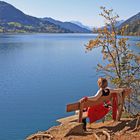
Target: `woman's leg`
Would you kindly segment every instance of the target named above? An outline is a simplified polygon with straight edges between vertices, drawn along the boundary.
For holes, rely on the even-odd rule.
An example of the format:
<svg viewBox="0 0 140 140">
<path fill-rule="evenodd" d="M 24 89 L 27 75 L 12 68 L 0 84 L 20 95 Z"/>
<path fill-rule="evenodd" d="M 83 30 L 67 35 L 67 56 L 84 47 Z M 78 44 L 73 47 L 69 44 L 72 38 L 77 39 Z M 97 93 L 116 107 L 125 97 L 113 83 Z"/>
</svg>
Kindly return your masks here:
<svg viewBox="0 0 140 140">
<path fill-rule="evenodd" d="M 86 124 L 87 126 L 86 118 L 84 118 L 83 120 L 82 118 L 83 128 L 86 132 Z"/>
</svg>

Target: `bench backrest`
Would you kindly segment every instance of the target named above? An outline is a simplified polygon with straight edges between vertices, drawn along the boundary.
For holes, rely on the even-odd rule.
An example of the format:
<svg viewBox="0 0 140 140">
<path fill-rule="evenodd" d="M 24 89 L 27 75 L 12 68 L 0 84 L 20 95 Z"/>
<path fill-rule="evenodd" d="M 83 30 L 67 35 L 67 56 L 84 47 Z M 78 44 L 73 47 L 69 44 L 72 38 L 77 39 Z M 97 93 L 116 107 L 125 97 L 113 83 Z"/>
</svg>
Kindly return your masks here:
<svg viewBox="0 0 140 140">
<path fill-rule="evenodd" d="M 82 122 L 83 109 L 86 108 L 90 107 L 91 106 L 97 105 L 106 101 L 112 100 L 110 99 L 113 97 L 113 93 L 108 96 L 101 96 L 98 100 L 94 101 L 90 102 L 92 101 L 88 101 L 83 104 L 80 104 L 80 102 L 77 102 L 70 104 L 67 105 L 66 110 L 68 112 L 79 110 L 79 122 Z M 118 113 L 116 119 L 119 120 L 120 120 L 121 116 L 124 103 L 125 97 L 132 93 L 133 92 L 129 89 L 131 88 L 126 88 L 123 93 L 119 92 L 121 93 L 114 93 L 117 94 L 118 106 L 118 111 L 117 111 Z"/>
<path fill-rule="evenodd" d="M 87 108 L 92 106 L 97 105 L 106 101 L 110 100 L 112 97 L 111 95 L 107 96 L 102 96 L 96 101 L 94 101 L 90 102 L 92 101 L 87 101 L 83 104 L 83 108 Z M 75 110 L 80 110 L 81 106 L 80 108 L 80 102 L 74 102 L 76 103 L 69 104 L 67 105 L 66 110 L 68 112 L 77 111 Z"/>
</svg>

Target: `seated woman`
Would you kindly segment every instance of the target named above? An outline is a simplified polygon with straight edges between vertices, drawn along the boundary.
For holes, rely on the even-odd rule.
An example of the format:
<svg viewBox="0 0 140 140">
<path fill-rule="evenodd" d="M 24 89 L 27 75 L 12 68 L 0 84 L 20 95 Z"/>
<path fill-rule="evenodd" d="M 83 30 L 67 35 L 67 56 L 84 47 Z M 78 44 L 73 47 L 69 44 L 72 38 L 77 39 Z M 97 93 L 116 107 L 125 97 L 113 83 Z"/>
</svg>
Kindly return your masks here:
<svg viewBox="0 0 140 140">
<path fill-rule="evenodd" d="M 109 96 L 114 93 L 120 93 L 124 92 L 124 89 L 122 88 L 116 89 L 112 89 L 108 87 L 108 81 L 104 78 L 99 78 L 97 84 L 98 82 L 98 85 L 99 89 L 95 95 L 96 96 L 87 97 L 83 97 L 85 98 L 80 99 L 80 103 L 82 103 L 86 101 L 93 102 L 97 101 L 101 96 Z M 85 131 L 86 129 L 86 119 L 83 119 L 84 126 L 83 127 Z M 104 101 L 104 106 L 108 108 L 110 105 L 105 102 Z"/>
</svg>

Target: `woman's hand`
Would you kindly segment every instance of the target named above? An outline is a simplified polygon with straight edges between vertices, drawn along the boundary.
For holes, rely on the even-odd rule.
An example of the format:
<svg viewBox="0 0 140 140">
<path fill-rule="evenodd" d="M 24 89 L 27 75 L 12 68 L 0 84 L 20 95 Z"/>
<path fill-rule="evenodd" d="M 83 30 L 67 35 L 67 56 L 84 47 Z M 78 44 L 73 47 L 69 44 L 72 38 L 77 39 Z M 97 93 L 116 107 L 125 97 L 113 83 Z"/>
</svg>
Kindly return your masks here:
<svg viewBox="0 0 140 140">
<path fill-rule="evenodd" d="M 88 99 L 88 97 L 84 97 L 80 99 L 79 102 L 82 103 L 87 101 Z"/>
</svg>

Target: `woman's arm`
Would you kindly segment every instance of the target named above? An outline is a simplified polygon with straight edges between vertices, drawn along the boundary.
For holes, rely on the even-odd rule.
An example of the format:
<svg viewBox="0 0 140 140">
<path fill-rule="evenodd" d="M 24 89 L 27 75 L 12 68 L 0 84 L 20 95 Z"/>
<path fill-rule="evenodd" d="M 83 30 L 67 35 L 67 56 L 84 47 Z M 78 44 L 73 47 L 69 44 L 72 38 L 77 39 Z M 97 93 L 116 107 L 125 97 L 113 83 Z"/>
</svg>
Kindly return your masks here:
<svg viewBox="0 0 140 140">
<path fill-rule="evenodd" d="M 95 101 L 99 99 L 102 95 L 102 89 L 99 89 L 95 96 L 88 97 L 88 100 L 91 101 Z"/>
<path fill-rule="evenodd" d="M 89 101 L 95 101 L 99 99 L 102 95 L 102 90 L 100 88 L 97 93 L 96 92 L 95 96 L 85 97 L 79 100 L 80 102 L 81 103 L 82 103 L 88 100 Z"/>
</svg>

